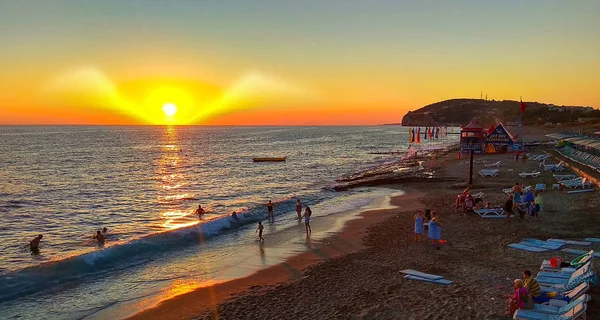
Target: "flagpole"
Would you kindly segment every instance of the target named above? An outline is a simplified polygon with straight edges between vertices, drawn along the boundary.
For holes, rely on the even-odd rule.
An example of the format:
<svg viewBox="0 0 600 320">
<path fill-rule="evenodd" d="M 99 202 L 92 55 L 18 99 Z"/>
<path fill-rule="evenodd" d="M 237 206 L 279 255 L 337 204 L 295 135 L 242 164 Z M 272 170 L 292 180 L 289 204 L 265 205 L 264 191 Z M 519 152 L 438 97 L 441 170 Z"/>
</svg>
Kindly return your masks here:
<svg viewBox="0 0 600 320">
<path fill-rule="evenodd" d="M 524 112 L 523 110 L 520 114 L 520 124 L 519 137 L 521 146 L 523 151 L 525 151 L 524 145 L 523 142 L 522 132 L 523 122 L 523 116 Z M 520 102 L 522 105 L 522 96 L 520 96 Z"/>
</svg>

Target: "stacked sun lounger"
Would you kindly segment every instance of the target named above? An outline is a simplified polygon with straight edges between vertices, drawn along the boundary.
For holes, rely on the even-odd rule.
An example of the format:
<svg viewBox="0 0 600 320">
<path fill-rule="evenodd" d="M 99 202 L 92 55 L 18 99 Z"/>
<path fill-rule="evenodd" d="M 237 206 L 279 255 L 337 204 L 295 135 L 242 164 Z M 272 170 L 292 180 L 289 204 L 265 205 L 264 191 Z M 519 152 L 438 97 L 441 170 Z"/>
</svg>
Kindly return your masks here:
<svg viewBox="0 0 600 320">
<path fill-rule="evenodd" d="M 509 244 L 508 247 L 521 250 L 533 252 L 545 252 L 554 250 L 558 250 L 563 247 L 566 243 L 553 240 L 544 241 L 536 239 L 527 238 L 516 244 Z"/>
<path fill-rule="evenodd" d="M 533 309 L 524 309 L 518 310 L 513 314 L 513 319 L 529 320 L 536 319 L 586 319 L 587 302 L 591 299 L 586 293 L 589 288 L 589 283 L 597 280 L 596 276 L 591 267 L 592 263 L 591 257 L 594 251 L 590 251 L 572 262 L 568 268 L 556 268 L 546 271 L 549 266 L 550 262 L 545 259 L 536 278 L 539 284 L 543 294 L 554 293 L 549 301 L 542 304 L 534 304 Z"/>
<path fill-rule="evenodd" d="M 451 281 L 446 279 L 442 276 L 430 274 L 425 273 L 410 269 L 406 269 L 399 272 L 405 274 L 404 278 L 408 280 L 414 280 L 428 282 L 437 284 L 448 285 L 454 283 Z"/>
<path fill-rule="evenodd" d="M 557 150 L 564 156 L 582 165 L 587 166 L 596 171 L 600 171 L 600 156 L 595 155 L 585 152 L 576 150 L 568 146 L 566 146 Z"/>
</svg>

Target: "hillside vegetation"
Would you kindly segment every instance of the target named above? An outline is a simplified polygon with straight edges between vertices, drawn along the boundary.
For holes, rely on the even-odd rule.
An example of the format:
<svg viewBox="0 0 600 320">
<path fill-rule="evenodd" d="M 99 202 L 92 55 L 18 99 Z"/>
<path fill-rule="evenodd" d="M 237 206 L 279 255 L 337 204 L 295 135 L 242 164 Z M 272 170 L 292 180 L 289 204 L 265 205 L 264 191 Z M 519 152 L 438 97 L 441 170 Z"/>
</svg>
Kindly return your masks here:
<svg viewBox="0 0 600 320">
<path fill-rule="evenodd" d="M 517 122 L 520 116 L 520 102 L 508 100 L 498 101 L 491 101 L 479 99 L 452 99 L 431 104 L 406 114 L 401 121 L 403 126 L 417 126 L 456 125 L 465 125 L 474 118 L 482 125 L 498 122 Z M 600 122 L 600 111 L 590 107 L 572 106 L 557 106 L 549 104 L 534 102 L 525 102 L 527 107 L 523 117 L 523 124 L 528 125 L 552 124 L 577 122 L 584 123 L 591 123 Z"/>
</svg>

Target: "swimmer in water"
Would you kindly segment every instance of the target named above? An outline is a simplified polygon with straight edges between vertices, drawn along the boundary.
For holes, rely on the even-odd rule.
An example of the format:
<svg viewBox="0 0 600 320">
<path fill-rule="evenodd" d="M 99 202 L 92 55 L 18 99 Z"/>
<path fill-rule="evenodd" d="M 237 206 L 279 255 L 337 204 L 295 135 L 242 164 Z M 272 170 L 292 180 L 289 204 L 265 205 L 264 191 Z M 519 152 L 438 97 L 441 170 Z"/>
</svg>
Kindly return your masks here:
<svg viewBox="0 0 600 320">
<path fill-rule="evenodd" d="M 104 234 L 108 233 L 108 230 L 105 226 L 102 230 L 103 235 Z"/>
<path fill-rule="evenodd" d="M 39 244 L 44 235 L 41 234 L 39 235 L 30 241 L 30 247 L 32 254 L 39 254 Z"/>
<path fill-rule="evenodd" d="M 199 216 L 200 219 L 205 213 L 204 209 L 200 206 L 202 205 L 198 205 L 198 207 L 195 211 L 195 214 Z"/>
<path fill-rule="evenodd" d="M 96 235 L 93 236 L 93 239 L 97 240 L 97 241 L 99 245 L 103 245 L 105 242 L 105 238 L 103 234 L 102 234 L 100 230 L 98 230 Z"/>
<path fill-rule="evenodd" d="M 232 215 L 231 215 L 234 220 L 239 221 L 239 217 L 237 215 L 235 211 L 233 211 Z"/>
<path fill-rule="evenodd" d="M 258 224 L 258 227 L 256 231 L 255 232 L 255 233 L 258 232 L 260 242 L 264 242 L 264 239 L 262 235 L 263 233 L 263 228 L 264 228 L 261 222 L 259 220 Z"/>
</svg>

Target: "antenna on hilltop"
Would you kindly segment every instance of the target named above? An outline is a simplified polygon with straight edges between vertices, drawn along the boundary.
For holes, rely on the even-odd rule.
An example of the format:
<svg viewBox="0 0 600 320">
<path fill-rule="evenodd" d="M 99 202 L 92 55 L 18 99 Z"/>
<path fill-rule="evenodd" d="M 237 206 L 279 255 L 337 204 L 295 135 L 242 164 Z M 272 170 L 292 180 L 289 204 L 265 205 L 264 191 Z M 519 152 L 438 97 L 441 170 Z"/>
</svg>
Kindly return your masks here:
<svg viewBox="0 0 600 320">
<path fill-rule="evenodd" d="M 480 100 L 481 99 L 482 101 L 483 97 L 482 91 L 481 90 Z"/>
</svg>

